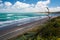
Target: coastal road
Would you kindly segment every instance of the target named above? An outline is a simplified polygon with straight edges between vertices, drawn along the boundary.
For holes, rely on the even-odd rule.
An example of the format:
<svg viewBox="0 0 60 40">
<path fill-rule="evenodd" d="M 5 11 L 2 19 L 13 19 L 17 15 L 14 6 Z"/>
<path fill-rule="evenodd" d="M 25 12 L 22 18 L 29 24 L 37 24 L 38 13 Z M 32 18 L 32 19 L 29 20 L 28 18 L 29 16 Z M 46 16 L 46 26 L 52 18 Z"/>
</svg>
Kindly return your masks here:
<svg viewBox="0 0 60 40">
<path fill-rule="evenodd" d="M 13 37 L 15 37 L 26 32 L 29 31 L 29 29 L 31 29 L 32 27 L 35 27 L 38 26 L 44 23 L 49 19 L 48 17 L 44 18 L 38 20 L 37 19 L 30 22 L 27 21 L 27 23 L 25 23 L 23 25 L 20 25 L 20 23 L 19 22 L 12 24 L 5 27 L 4 28 L 1 28 L 1 30 L 0 30 L 0 40 L 7 40 Z M 37 21 L 36 21 L 37 20 Z"/>
</svg>

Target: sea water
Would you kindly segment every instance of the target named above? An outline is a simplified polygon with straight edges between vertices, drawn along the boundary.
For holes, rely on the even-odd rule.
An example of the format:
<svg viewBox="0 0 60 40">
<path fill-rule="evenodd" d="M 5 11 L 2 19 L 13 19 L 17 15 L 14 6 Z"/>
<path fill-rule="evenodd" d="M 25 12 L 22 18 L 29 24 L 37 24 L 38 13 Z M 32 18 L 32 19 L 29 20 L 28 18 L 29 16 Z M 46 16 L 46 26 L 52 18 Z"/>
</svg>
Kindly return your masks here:
<svg viewBox="0 0 60 40">
<path fill-rule="evenodd" d="M 21 23 L 19 25 L 26 23 L 28 23 L 34 21 L 39 20 L 45 17 L 47 17 L 48 13 L 0 13 L 0 28 L 5 26 L 17 23 Z M 60 16 L 60 14 L 58 13 L 54 13 L 56 14 L 49 14 L 49 16 Z"/>
<path fill-rule="evenodd" d="M 5 21 L 16 20 L 24 18 L 34 17 L 39 16 L 45 16 L 45 14 L 33 13 L 0 13 L 0 22 L 3 21 Z"/>
</svg>

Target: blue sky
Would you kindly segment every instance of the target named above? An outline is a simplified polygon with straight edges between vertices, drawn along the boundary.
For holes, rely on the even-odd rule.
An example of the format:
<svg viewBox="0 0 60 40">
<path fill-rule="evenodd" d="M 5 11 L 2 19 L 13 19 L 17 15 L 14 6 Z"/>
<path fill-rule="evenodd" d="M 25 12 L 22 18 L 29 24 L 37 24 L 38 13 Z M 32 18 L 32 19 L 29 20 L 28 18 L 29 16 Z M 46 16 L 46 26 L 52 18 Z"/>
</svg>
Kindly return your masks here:
<svg viewBox="0 0 60 40">
<path fill-rule="evenodd" d="M 47 11 L 46 7 L 48 7 L 49 8 L 51 12 L 60 11 L 60 0 L 0 0 L 0 12 L 24 12 L 22 11 L 27 12 L 43 12 Z"/>
<path fill-rule="evenodd" d="M 51 4 L 50 2 L 49 6 L 54 7 L 60 6 L 60 0 L 51 0 Z"/>
<path fill-rule="evenodd" d="M 7 2 L 5 1 L 10 2 L 13 4 L 17 1 L 18 1 L 30 4 L 35 4 L 39 1 L 47 1 L 45 0 L 2 0 L 3 2 Z M 50 4 L 47 6 L 51 7 L 55 7 L 60 6 L 60 0 L 50 0 Z"/>
</svg>

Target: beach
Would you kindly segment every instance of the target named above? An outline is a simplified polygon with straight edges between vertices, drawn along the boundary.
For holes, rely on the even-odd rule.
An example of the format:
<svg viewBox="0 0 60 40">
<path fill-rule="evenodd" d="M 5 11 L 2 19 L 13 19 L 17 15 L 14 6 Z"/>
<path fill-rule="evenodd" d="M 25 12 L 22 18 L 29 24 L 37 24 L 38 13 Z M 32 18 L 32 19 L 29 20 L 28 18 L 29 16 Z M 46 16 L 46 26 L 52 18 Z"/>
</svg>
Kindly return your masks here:
<svg viewBox="0 0 60 40">
<path fill-rule="evenodd" d="M 0 30 L 0 40 L 2 39 L 2 40 L 6 40 L 16 36 L 15 37 L 22 34 L 25 33 L 30 30 L 32 27 L 35 27 L 40 25 L 46 22 L 48 20 L 50 19 L 47 17 L 40 19 L 36 21 L 32 21 L 33 22 L 27 23 L 19 26 L 17 26 L 15 24 L 10 26 L 14 26 L 14 27 L 11 28 L 5 29 L 4 30 Z M 54 17 L 51 17 L 51 18 L 54 18 Z M 15 26 L 14 26 L 15 25 Z"/>
</svg>

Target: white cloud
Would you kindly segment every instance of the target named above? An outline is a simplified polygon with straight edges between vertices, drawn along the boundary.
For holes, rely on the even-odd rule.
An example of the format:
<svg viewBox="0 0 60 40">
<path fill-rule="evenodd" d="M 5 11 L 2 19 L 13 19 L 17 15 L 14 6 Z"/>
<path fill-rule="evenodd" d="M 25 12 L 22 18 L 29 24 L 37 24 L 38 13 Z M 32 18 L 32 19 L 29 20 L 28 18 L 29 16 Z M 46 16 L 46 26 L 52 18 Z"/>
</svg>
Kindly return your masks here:
<svg viewBox="0 0 60 40">
<path fill-rule="evenodd" d="M 18 1 L 11 7 L 19 9 L 23 8 L 27 8 L 31 6 L 30 4 L 24 3 Z"/>
<path fill-rule="evenodd" d="M 0 9 L 0 12 L 3 12 L 1 11 L 6 12 L 46 12 L 47 11 L 46 7 L 48 7 L 48 5 L 50 2 L 50 0 L 46 0 L 48 1 L 41 1 L 37 2 L 37 4 L 36 5 L 32 4 L 29 4 L 18 1 L 13 5 L 11 4 L 13 3 L 8 2 L 4 2 L 5 8 L 6 9 Z M 51 12 L 52 11 L 60 11 L 60 7 L 56 7 L 58 8 L 49 8 Z M 2 4 L 4 3 L 0 4 L 0 6 L 4 5 Z M 24 1 L 25 1 L 26 0 L 24 0 Z"/>
<path fill-rule="evenodd" d="M 1 2 L 0 7 L 1 8 L 3 8 L 3 4 Z"/>
<path fill-rule="evenodd" d="M 12 3 L 8 2 L 4 2 L 4 4 L 6 8 L 10 8 L 12 5 Z"/>
<path fill-rule="evenodd" d="M 45 8 L 49 6 L 47 6 L 50 2 L 50 0 L 46 0 L 48 1 L 43 1 L 45 2 L 41 1 L 37 2 L 37 4 L 33 6 L 36 6 L 32 8 L 28 8 L 24 10 L 26 11 L 27 9 L 27 11 L 36 12 L 44 12 L 48 9 Z"/>
<path fill-rule="evenodd" d="M 42 8 L 46 7 L 47 7 L 47 6 L 50 2 L 50 0 L 46 0 L 48 1 L 43 1 L 45 2 L 41 1 L 37 2 L 36 6 L 37 8 L 44 7 Z"/>
<path fill-rule="evenodd" d="M 59 11 L 60 13 L 60 7 L 53 7 L 55 8 L 50 8 L 50 12 L 55 12 Z"/>
<path fill-rule="evenodd" d="M 1 0 L 0 1 L 0 8 L 4 7 L 3 6 L 3 4 Z"/>
</svg>

